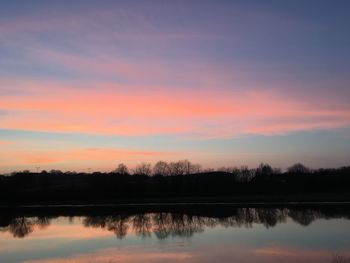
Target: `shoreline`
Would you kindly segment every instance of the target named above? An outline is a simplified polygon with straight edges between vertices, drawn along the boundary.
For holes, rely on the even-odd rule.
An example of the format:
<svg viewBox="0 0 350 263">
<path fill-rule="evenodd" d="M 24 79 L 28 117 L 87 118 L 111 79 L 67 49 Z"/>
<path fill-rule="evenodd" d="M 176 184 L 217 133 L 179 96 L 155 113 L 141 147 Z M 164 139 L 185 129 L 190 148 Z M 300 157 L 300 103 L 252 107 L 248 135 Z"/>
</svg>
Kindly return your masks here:
<svg viewBox="0 0 350 263">
<path fill-rule="evenodd" d="M 330 194 L 300 194 L 278 195 L 251 195 L 229 196 L 224 196 L 202 197 L 204 196 L 188 197 L 158 198 L 130 198 L 87 200 L 55 200 L 41 201 L 33 200 L 21 201 L 23 200 L 0 201 L 0 208 L 29 208 L 52 207 L 62 208 L 63 207 L 130 207 L 147 206 L 152 207 L 159 206 L 163 207 L 172 206 L 195 206 L 199 205 L 204 206 L 213 206 L 217 205 L 222 206 L 247 206 L 292 205 L 350 205 L 350 193 L 332 193 Z"/>
</svg>

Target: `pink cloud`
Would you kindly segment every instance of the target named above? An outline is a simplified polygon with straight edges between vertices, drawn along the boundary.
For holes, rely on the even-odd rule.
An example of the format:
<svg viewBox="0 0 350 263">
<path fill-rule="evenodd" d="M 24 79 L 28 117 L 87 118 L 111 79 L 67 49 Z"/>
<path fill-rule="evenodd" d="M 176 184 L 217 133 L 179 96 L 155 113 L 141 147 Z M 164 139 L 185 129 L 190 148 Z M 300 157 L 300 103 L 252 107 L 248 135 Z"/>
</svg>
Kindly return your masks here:
<svg viewBox="0 0 350 263">
<path fill-rule="evenodd" d="M 216 137 L 237 136 L 247 134 L 273 134 L 320 129 L 334 129 L 350 126 L 350 109 L 345 108 L 326 107 L 315 102 L 311 105 L 307 100 L 299 101 L 287 98 L 282 94 L 259 90 L 251 91 L 223 91 L 217 92 L 204 90 L 203 92 L 166 89 L 152 93 L 151 87 L 135 87 L 131 86 L 132 91 L 128 92 L 128 86 L 123 86 L 103 83 L 99 84 L 92 84 L 94 88 L 85 89 L 76 83 L 69 85 L 57 82 L 32 82 L 27 83 L 19 82 L 11 84 L 17 87 L 31 90 L 33 94 L 29 94 L 22 96 L 2 96 L 0 100 L 1 110 L 14 113 L 2 116 L 0 128 L 45 131 L 72 132 L 120 135 L 198 134 L 205 137 Z M 139 93 L 134 92 L 139 88 Z"/>
</svg>

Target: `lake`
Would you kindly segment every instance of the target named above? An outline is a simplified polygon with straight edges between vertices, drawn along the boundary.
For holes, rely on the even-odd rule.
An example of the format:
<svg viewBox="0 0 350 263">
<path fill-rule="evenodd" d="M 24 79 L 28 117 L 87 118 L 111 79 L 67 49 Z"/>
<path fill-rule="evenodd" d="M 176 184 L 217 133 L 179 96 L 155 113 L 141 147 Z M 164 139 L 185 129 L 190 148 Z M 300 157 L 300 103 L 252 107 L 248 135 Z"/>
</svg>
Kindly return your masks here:
<svg viewBox="0 0 350 263">
<path fill-rule="evenodd" d="M 243 207 L 229 204 L 221 205 L 169 205 L 127 206 L 28 207 L 2 209 L 0 213 L 0 263 L 20 262 L 33 263 L 59 263 L 94 262 L 101 263 L 124 262 L 149 262 L 153 263 L 168 262 L 228 262 L 251 263 L 255 262 L 268 263 L 290 263 L 335 263 L 337 257 L 350 258 L 350 206 L 337 204 L 319 205 L 266 206 L 262 205 Z"/>
</svg>

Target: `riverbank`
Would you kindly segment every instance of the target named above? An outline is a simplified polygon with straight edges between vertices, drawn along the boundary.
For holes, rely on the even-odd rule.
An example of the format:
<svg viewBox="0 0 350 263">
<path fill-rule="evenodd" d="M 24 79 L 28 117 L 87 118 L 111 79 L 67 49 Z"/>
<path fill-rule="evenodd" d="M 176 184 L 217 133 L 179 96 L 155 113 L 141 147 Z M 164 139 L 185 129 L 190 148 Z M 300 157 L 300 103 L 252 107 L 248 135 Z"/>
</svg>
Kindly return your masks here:
<svg viewBox="0 0 350 263">
<path fill-rule="evenodd" d="M 125 199 L 121 198 L 104 200 L 105 199 L 93 200 L 88 199 L 84 200 L 8 200 L 10 201 L 2 200 L 0 202 L 0 207 L 21 207 L 60 206 L 143 206 L 147 205 L 152 206 L 165 206 L 188 205 L 223 205 L 227 204 L 234 205 L 271 205 L 316 204 L 331 204 L 350 203 L 350 193 L 323 193 L 321 194 L 299 194 L 277 195 L 250 195 L 228 196 L 213 196 L 207 197 L 199 196 L 163 198 L 131 198 Z"/>
</svg>

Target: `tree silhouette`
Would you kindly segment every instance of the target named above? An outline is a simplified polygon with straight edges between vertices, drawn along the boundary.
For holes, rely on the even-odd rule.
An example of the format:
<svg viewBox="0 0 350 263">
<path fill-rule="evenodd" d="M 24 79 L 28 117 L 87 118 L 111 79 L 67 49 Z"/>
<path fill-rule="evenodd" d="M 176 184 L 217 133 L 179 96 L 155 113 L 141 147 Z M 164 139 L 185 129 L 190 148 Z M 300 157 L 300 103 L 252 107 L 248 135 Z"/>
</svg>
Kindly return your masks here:
<svg viewBox="0 0 350 263">
<path fill-rule="evenodd" d="M 305 166 L 304 165 L 300 163 L 297 163 L 295 164 L 287 169 L 287 170 L 289 173 L 298 174 L 305 174 L 310 172 L 310 169 Z"/>
<path fill-rule="evenodd" d="M 154 175 L 167 176 L 170 174 L 170 169 L 168 163 L 164 161 L 159 161 L 154 165 L 153 169 L 153 173 Z"/>
<path fill-rule="evenodd" d="M 255 176 L 262 176 L 267 177 L 272 175 L 274 171 L 273 170 L 273 169 L 269 164 L 265 163 L 261 163 L 257 169 L 256 168 Z"/>
<path fill-rule="evenodd" d="M 148 200 L 152 202 L 164 199 L 173 200 L 178 199 L 184 202 L 195 199 L 200 200 L 204 198 L 213 202 L 222 201 L 222 196 L 227 200 L 246 201 L 251 198 L 255 201 L 276 201 L 276 195 L 292 199 L 286 201 L 304 201 L 303 197 L 324 201 L 331 195 L 337 200 L 348 201 L 350 194 L 349 186 L 350 182 L 350 167 L 343 167 L 335 169 L 327 169 L 311 170 L 300 164 L 293 165 L 287 172 L 283 172 L 279 169 L 272 168 L 269 164 L 263 163 L 256 169 L 251 169 L 246 166 L 239 168 L 228 168 L 200 170 L 200 167 L 186 160 L 168 163 L 163 161 L 158 161 L 152 169 L 151 163 L 141 163 L 134 168 L 131 175 L 127 166 L 122 163 L 113 171 L 109 173 L 103 172 L 86 173 L 72 172 L 62 172 L 58 170 L 52 170 L 49 174 L 43 173 L 33 173 L 29 171 L 16 172 L 8 176 L 0 176 L 0 200 L 10 204 L 31 202 L 32 203 L 50 201 L 58 203 L 85 202 L 114 202 L 139 200 Z"/>
<path fill-rule="evenodd" d="M 137 165 L 134 170 L 134 174 L 137 175 L 150 176 L 152 173 L 152 167 L 150 163 L 142 163 L 138 165 Z"/>
<path fill-rule="evenodd" d="M 123 163 L 120 163 L 116 169 L 114 171 L 115 173 L 123 175 L 127 175 L 129 174 L 129 170 L 127 166 Z"/>
</svg>

